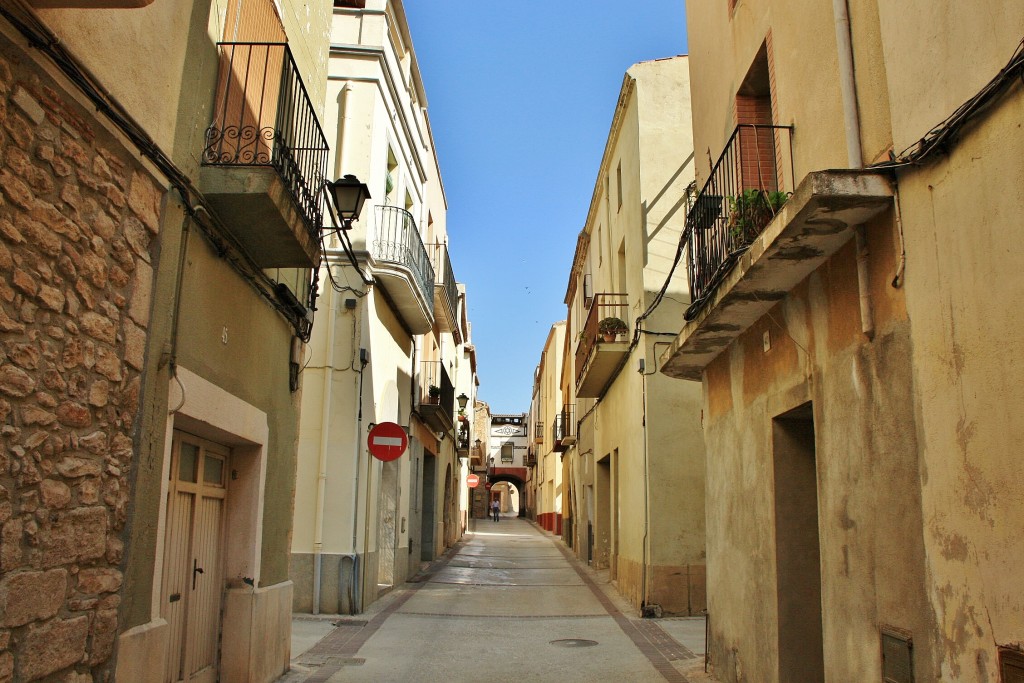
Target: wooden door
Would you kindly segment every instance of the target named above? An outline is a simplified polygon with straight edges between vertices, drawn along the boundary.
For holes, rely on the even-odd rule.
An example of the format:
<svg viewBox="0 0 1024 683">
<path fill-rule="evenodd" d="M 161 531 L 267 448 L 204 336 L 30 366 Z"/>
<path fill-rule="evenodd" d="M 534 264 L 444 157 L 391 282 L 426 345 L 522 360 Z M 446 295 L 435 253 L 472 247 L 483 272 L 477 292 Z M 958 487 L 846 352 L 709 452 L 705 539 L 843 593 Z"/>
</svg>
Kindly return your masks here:
<svg viewBox="0 0 1024 683">
<path fill-rule="evenodd" d="M 227 448 L 175 430 L 172 447 L 162 598 L 162 616 L 168 623 L 170 630 L 164 683 L 213 683 L 217 681 L 221 608 L 223 588 L 223 526 L 229 453 Z"/>
</svg>

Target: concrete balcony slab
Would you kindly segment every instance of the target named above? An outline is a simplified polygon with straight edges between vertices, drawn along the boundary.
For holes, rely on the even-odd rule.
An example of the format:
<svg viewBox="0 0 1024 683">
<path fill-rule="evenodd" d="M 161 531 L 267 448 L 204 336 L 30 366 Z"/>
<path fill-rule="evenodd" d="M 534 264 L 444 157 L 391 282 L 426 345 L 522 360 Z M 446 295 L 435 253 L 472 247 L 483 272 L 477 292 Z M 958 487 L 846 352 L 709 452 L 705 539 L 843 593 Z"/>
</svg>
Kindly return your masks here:
<svg viewBox="0 0 1024 683">
<path fill-rule="evenodd" d="M 696 317 L 685 325 L 670 347 L 661 357 L 661 372 L 680 379 L 700 380 L 704 369 L 733 341 L 764 315 L 794 287 L 820 266 L 854 236 L 854 226 L 861 225 L 893 204 L 893 190 L 889 178 L 883 173 L 851 170 L 817 172 L 809 174 L 771 222 L 743 254 Z"/>
<path fill-rule="evenodd" d="M 203 192 L 221 220 L 260 268 L 307 268 L 317 266 L 320 256 L 320 243 L 308 228 L 299 208 L 276 169 L 270 167 L 248 166 L 203 166 L 200 172 L 200 181 Z"/>
</svg>

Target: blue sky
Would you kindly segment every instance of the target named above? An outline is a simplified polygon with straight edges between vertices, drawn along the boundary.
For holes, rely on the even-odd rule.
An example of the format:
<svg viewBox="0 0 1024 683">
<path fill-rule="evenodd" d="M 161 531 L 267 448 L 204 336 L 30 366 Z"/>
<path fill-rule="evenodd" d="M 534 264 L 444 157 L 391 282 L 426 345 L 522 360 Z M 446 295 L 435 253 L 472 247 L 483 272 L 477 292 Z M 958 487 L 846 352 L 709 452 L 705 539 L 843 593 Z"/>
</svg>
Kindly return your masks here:
<svg viewBox="0 0 1024 683">
<path fill-rule="evenodd" d="M 630 3 L 608 0 L 528 0 L 520 3 L 491 0 L 406 0 L 405 6 L 427 94 L 430 118 L 448 203 L 447 221 L 456 280 L 467 283 L 470 318 L 479 361 L 480 398 L 488 402 L 493 412 L 523 412 L 529 409 L 532 376 L 551 324 L 566 317 L 564 297 L 577 235 L 583 225 L 625 69 L 636 62 L 687 53 L 684 0 L 636 0 Z"/>
</svg>

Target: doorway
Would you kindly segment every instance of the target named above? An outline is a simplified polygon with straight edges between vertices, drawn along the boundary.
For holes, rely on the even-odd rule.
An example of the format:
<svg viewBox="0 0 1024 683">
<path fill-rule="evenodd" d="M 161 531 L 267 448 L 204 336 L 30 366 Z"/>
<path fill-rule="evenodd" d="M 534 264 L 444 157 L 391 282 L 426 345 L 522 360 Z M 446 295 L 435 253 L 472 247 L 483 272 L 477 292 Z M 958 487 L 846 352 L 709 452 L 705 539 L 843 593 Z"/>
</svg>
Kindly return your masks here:
<svg viewBox="0 0 1024 683">
<path fill-rule="evenodd" d="M 592 517 L 594 524 L 594 536 L 593 565 L 599 569 L 608 568 L 610 561 L 609 556 L 611 537 L 611 455 L 606 455 L 596 462 L 595 481 L 596 492 L 595 505 L 595 511 Z"/>
<path fill-rule="evenodd" d="M 421 541 L 421 552 L 420 557 L 421 561 L 428 562 L 434 560 L 435 534 L 436 478 L 436 456 L 424 450 L 422 486 Z"/>
<path fill-rule="evenodd" d="M 169 637 L 165 683 L 212 683 L 218 679 L 220 621 L 223 583 L 223 529 L 226 510 L 226 479 L 231 451 L 224 446 L 175 430 L 173 435 L 167 515 L 168 525 L 164 558 L 161 617 L 169 624 Z"/>
<path fill-rule="evenodd" d="M 807 403 L 773 419 L 773 453 L 774 461 L 779 680 L 817 683 L 824 680 L 820 558 L 815 440 L 812 404 Z"/>
</svg>

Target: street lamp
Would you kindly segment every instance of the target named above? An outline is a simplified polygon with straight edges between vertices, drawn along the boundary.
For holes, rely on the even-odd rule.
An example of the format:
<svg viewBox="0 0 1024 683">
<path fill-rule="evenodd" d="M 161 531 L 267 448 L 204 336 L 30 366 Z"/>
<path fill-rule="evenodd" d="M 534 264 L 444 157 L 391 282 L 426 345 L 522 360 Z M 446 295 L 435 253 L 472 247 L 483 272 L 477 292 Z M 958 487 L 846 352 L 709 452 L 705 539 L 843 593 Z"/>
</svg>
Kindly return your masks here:
<svg viewBox="0 0 1024 683">
<path fill-rule="evenodd" d="M 348 229 L 353 221 L 357 221 L 365 201 L 370 195 L 367 185 L 361 182 L 355 175 L 348 174 L 332 182 L 327 182 L 326 185 L 333 202 L 335 210 L 341 221 L 343 229 Z"/>
<path fill-rule="evenodd" d="M 458 402 L 460 413 L 465 411 L 466 406 L 468 402 L 469 398 L 465 393 L 461 393 L 456 399 Z"/>
</svg>

